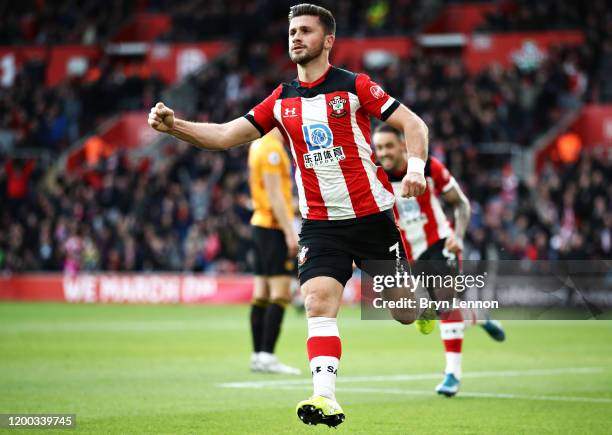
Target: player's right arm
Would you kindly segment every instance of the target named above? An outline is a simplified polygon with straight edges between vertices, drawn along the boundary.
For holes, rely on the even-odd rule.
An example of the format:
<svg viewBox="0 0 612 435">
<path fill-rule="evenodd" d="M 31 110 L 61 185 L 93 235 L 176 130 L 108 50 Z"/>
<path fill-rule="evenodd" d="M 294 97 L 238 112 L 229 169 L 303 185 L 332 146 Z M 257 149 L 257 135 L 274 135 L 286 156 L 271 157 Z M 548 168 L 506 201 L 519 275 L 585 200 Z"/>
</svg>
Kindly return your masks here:
<svg viewBox="0 0 612 435">
<path fill-rule="evenodd" d="M 157 131 L 169 134 L 188 142 L 200 148 L 211 150 L 225 150 L 251 141 L 260 137 L 260 132 L 253 124 L 243 117 L 235 119 L 229 122 L 222 124 L 192 122 L 176 118 L 173 110 L 165 106 L 162 102 L 158 102 L 150 111 L 148 119 L 148 124 Z"/>
</svg>

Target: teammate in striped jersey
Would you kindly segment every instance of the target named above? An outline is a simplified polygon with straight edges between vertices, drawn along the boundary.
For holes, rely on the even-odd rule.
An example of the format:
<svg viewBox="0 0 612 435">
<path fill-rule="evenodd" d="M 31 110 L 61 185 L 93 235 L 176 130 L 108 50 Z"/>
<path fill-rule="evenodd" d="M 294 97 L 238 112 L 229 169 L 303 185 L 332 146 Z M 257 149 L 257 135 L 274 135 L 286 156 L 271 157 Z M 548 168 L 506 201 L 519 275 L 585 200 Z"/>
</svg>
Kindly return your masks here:
<svg viewBox="0 0 612 435">
<path fill-rule="evenodd" d="M 370 144 L 370 118 L 374 117 L 388 123 L 404 133 L 408 161 L 406 173 L 401 182 L 401 194 L 407 197 L 419 195 L 425 190 L 424 170 L 428 144 L 428 128 L 419 117 L 388 94 L 365 74 L 359 74 L 334 67 L 329 63 L 329 55 L 335 40 L 335 19 L 327 9 L 312 4 L 300 4 L 289 8 L 289 56 L 297 66 L 297 77 L 293 82 L 280 84 L 272 93 L 245 116 L 223 124 L 195 123 L 176 118 L 173 111 L 162 103 L 155 104 L 149 115 L 149 125 L 158 131 L 168 133 L 204 149 L 223 150 L 254 140 L 277 127 L 289 146 L 294 162 L 300 209 L 303 221 L 298 254 L 298 273 L 308 318 L 307 348 L 313 382 L 313 396 L 297 404 L 297 414 L 304 423 L 336 426 L 344 421 L 344 413 L 335 396 L 335 383 L 341 352 L 341 343 L 336 319 L 344 287 L 351 275 L 353 262 L 361 268 L 367 260 L 385 260 L 394 265 L 406 260 L 392 210 L 395 198 L 392 188 L 383 169 L 377 166 Z M 416 313 L 415 309 L 393 309 L 390 314 L 403 324 L 413 323 Z M 412 293 L 393 292 L 392 298 L 413 297 Z"/>
<path fill-rule="evenodd" d="M 417 270 L 428 271 L 433 268 L 437 274 L 452 275 L 458 273 L 463 245 L 463 239 L 469 222 L 470 212 L 470 204 L 458 184 L 445 166 L 436 157 L 429 157 L 426 164 L 425 171 L 427 186 L 424 193 L 416 197 L 404 198 L 400 195 L 401 172 L 405 170 L 407 164 L 402 135 L 399 131 L 388 125 L 381 125 L 374 131 L 373 142 L 377 158 L 388 175 L 396 193 L 397 200 L 394 210 L 408 257 Z M 462 345 L 465 326 L 480 324 L 494 340 L 502 341 L 506 338 L 500 323 L 491 319 L 480 320 L 486 313 L 477 314 L 473 309 L 452 309 L 439 313 L 441 337 L 445 348 L 446 366 L 444 379 L 436 388 L 436 392 L 450 397 L 458 392 L 462 369 Z M 440 201 L 440 197 L 454 209 L 454 229 L 443 211 Z M 429 289 L 432 293 L 439 294 L 440 289 Z"/>
</svg>

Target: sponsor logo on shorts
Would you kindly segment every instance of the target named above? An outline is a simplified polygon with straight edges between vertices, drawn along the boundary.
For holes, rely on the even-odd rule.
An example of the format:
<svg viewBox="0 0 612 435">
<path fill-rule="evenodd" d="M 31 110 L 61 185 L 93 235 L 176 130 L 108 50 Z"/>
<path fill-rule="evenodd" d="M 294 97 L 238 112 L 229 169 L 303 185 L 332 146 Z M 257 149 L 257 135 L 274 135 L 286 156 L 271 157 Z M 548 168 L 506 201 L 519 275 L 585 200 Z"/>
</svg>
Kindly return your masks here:
<svg viewBox="0 0 612 435">
<path fill-rule="evenodd" d="M 298 261 L 298 263 L 300 266 L 304 264 L 305 263 L 307 259 L 306 255 L 309 249 L 308 247 L 304 246 L 302 246 L 299 252 L 297 257 Z"/>
</svg>

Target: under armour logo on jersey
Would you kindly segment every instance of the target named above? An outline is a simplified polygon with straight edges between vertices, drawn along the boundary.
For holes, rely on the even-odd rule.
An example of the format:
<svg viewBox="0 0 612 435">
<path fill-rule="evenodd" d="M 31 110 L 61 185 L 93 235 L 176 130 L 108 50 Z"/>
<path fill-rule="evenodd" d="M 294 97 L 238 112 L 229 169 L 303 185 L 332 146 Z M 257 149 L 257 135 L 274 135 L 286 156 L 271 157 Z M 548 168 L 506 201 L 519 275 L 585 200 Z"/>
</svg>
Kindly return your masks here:
<svg viewBox="0 0 612 435">
<path fill-rule="evenodd" d="M 291 108 L 285 108 L 283 117 L 295 117 L 297 116 L 295 107 Z"/>
<path fill-rule="evenodd" d="M 319 124 L 311 124 L 303 125 L 303 135 L 309 151 L 313 151 L 325 148 L 330 148 L 333 142 L 333 133 L 327 125 L 318 123 Z"/>
</svg>

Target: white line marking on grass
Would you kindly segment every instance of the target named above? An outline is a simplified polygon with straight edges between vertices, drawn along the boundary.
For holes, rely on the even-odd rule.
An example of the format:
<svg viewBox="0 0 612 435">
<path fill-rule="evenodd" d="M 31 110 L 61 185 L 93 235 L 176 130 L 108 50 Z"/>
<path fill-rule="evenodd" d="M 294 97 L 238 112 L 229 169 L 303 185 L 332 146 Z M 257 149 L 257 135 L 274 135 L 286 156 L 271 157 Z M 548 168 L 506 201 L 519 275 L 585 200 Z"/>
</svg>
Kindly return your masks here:
<svg viewBox="0 0 612 435">
<path fill-rule="evenodd" d="M 496 393 L 474 392 L 459 392 L 459 396 L 482 398 L 515 399 L 529 400 L 548 401 L 578 402 L 595 403 L 608 403 L 612 404 L 612 398 L 596 398 L 588 397 L 566 396 L 527 395 L 519 394 Z M 407 395 L 432 396 L 434 391 L 418 390 L 384 389 L 378 388 L 356 388 L 348 387 L 346 388 L 340 388 L 342 392 L 377 393 L 384 394 Z M 282 387 L 279 389 L 287 390 L 293 388 L 287 387 Z"/>
<path fill-rule="evenodd" d="M 568 368 L 546 369 L 520 370 L 470 372 L 463 374 L 463 378 L 515 377 L 544 376 L 553 376 L 569 374 L 592 374 L 604 372 L 604 368 L 588 367 L 581 368 Z M 337 379 L 338 384 L 402 381 L 413 381 L 439 379 L 441 375 L 440 373 L 425 373 L 421 374 L 390 375 L 341 377 Z M 234 382 L 218 384 L 218 386 L 226 388 L 265 388 L 290 386 L 311 385 L 311 379 L 284 379 L 282 380 L 248 381 L 244 382 Z"/>
</svg>

